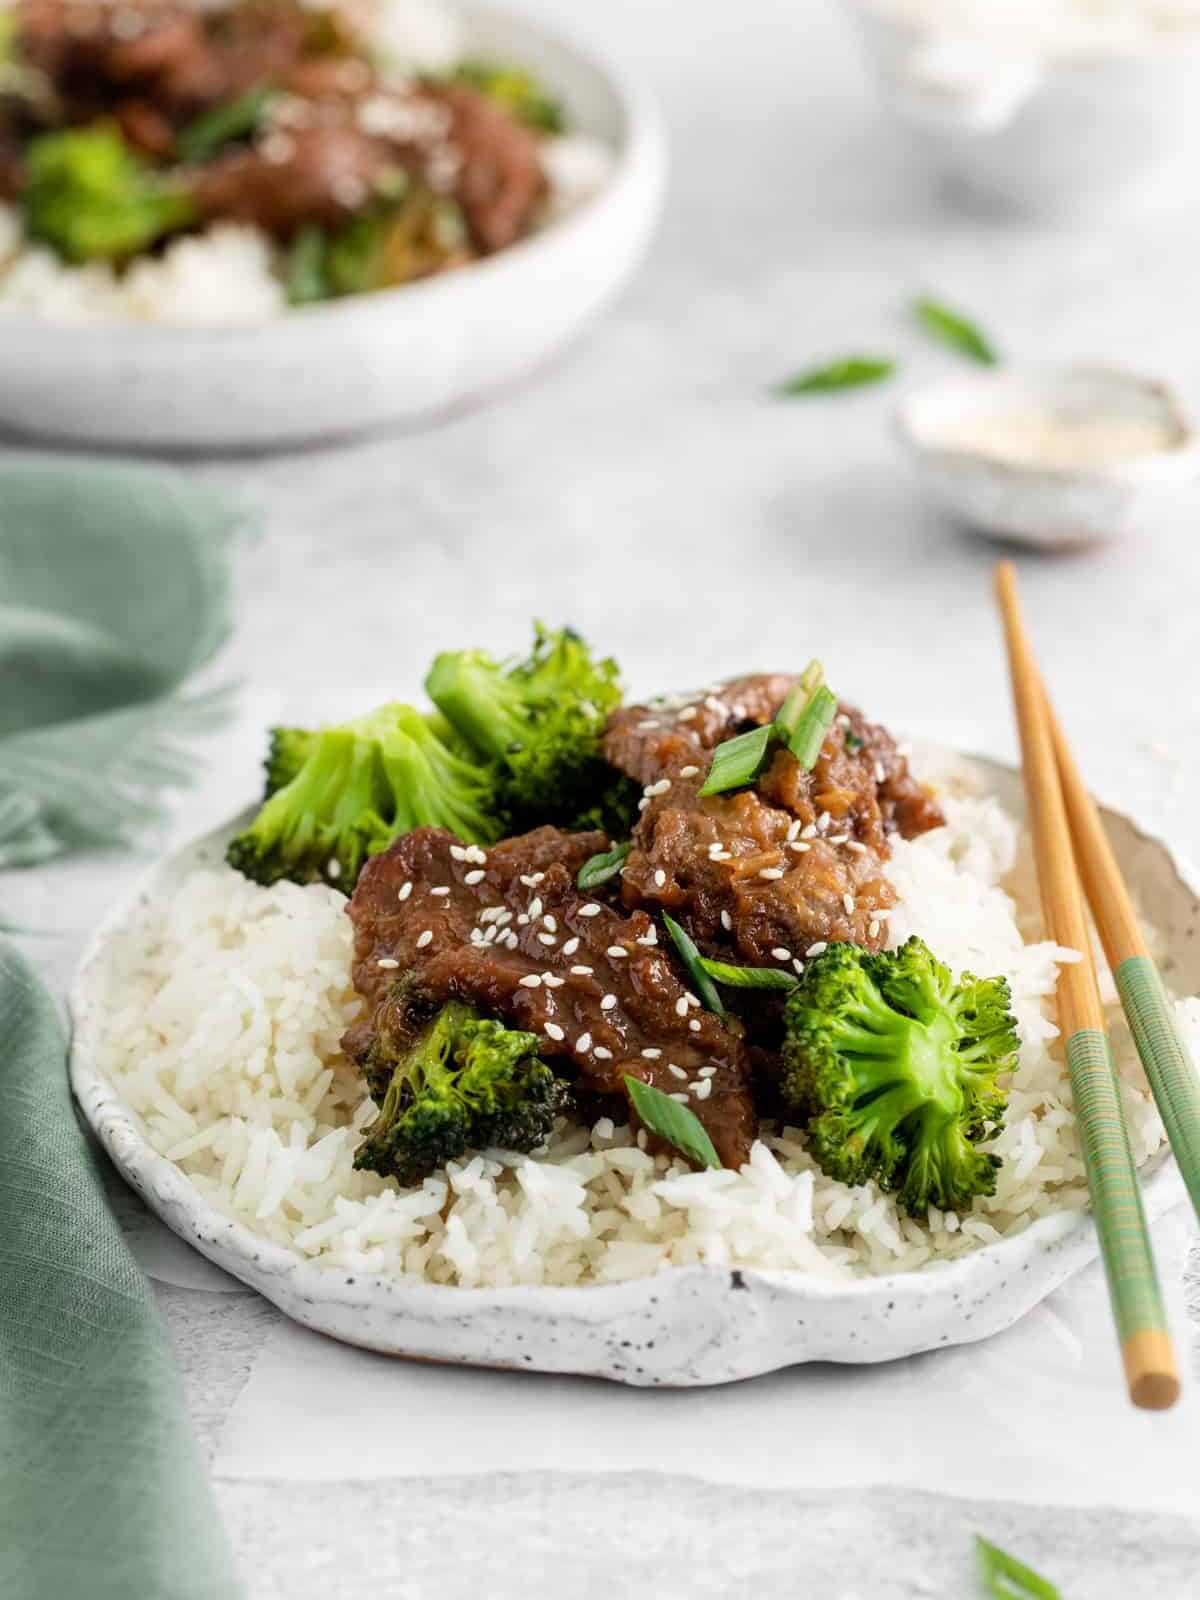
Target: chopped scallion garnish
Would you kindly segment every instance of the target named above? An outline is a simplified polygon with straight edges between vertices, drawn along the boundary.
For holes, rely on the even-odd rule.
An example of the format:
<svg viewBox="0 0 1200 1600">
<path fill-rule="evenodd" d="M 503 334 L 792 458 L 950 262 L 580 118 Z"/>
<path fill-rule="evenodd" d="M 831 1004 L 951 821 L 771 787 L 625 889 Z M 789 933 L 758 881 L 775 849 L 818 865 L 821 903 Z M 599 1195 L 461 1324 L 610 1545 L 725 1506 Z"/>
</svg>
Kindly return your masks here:
<svg viewBox="0 0 1200 1600">
<path fill-rule="evenodd" d="M 789 747 L 804 771 L 812 771 L 837 708 L 837 699 L 826 685 L 822 684 L 814 692 L 805 708 L 794 733 L 789 742 Z"/>
<path fill-rule="evenodd" d="M 232 99 L 219 103 L 185 126 L 177 138 L 179 152 L 186 161 L 196 162 L 206 160 L 225 144 L 246 138 L 255 131 L 276 91 L 270 84 L 258 84 Z"/>
<path fill-rule="evenodd" d="M 978 1571 L 986 1593 L 995 1600 L 1061 1600 L 1060 1592 L 1056 1586 L 1029 1567 L 978 1534 L 975 1540 Z"/>
<path fill-rule="evenodd" d="M 998 357 L 994 346 L 978 326 L 960 313 L 930 297 L 921 297 L 914 302 L 913 309 L 915 317 L 924 330 L 934 338 L 983 365 L 998 365 Z"/>
<path fill-rule="evenodd" d="M 889 378 L 896 371 L 896 363 L 891 359 L 872 356 L 851 356 L 800 372 L 777 385 L 774 392 L 782 398 L 833 392 L 874 384 Z"/>
<path fill-rule="evenodd" d="M 704 972 L 718 983 L 734 988 L 782 991 L 788 991 L 796 987 L 799 981 L 797 976 L 779 968 L 764 968 L 733 965 L 701 957 L 700 964 Z"/>
<path fill-rule="evenodd" d="M 844 744 L 845 750 L 849 753 L 854 753 L 864 747 L 865 741 L 851 729 L 847 729 L 844 738 Z"/>
<path fill-rule="evenodd" d="M 779 737 L 786 743 L 790 743 L 803 714 L 815 691 L 823 681 L 823 667 L 819 661 L 813 660 L 787 695 L 775 719 L 775 727 Z"/>
<path fill-rule="evenodd" d="M 645 1127 L 680 1151 L 698 1166 L 720 1170 L 722 1164 L 707 1132 L 697 1116 L 685 1105 L 640 1079 L 626 1075 L 624 1082 L 634 1108 Z"/>
<path fill-rule="evenodd" d="M 618 874 L 632 847 L 630 841 L 614 846 L 610 851 L 594 855 L 585 862 L 577 874 L 577 886 L 581 889 L 590 889 L 606 883 Z"/>
<path fill-rule="evenodd" d="M 765 762 L 773 732 L 773 725 L 767 725 L 729 739 L 716 747 L 707 778 L 699 792 L 701 797 L 724 792 L 751 783 L 759 774 Z"/>
<path fill-rule="evenodd" d="M 695 943 L 673 918 L 664 912 L 663 919 L 684 965 L 695 986 L 697 994 L 707 1009 L 719 1016 L 725 1015 L 725 1009 L 719 995 L 704 968 L 703 960 Z"/>
</svg>

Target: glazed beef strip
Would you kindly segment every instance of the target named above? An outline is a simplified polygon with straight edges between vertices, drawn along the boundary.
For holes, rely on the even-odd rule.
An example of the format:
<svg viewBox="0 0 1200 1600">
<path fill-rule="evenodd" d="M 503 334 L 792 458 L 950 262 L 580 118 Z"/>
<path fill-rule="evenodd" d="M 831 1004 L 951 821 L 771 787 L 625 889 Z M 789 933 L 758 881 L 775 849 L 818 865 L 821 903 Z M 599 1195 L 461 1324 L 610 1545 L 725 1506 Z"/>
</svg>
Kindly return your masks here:
<svg viewBox="0 0 1200 1600">
<path fill-rule="evenodd" d="M 625 906 L 672 912 L 707 951 L 758 965 L 800 965 L 814 945 L 841 939 L 877 949 L 885 939 L 884 920 L 896 897 L 884 871 L 890 832 L 911 837 L 944 821 L 931 796 L 917 784 L 890 736 L 851 707 L 841 707 L 811 773 L 804 771 L 790 752 L 780 748 L 754 788 L 700 798 L 714 747 L 729 737 L 772 719 L 795 679 L 784 675 L 760 675 L 732 681 L 697 697 L 617 710 L 608 721 L 604 753 L 615 767 L 648 786 L 621 879 Z"/>
<path fill-rule="evenodd" d="M 584 1090 L 625 1096 L 624 1076 L 636 1076 L 668 1094 L 685 1095 L 727 1166 L 747 1159 L 756 1129 L 745 1047 L 681 985 L 645 911 L 626 914 L 575 887 L 576 873 L 587 857 L 609 846 L 603 833 L 567 834 L 547 826 L 482 851 L 437 828 L 417 829 L 368 862 L 348 906 L 355 930 L 354 984 L 371 1009 L 345 1036 L 348 1057 L 369 1070 L 373 1043 L 381 1030 L 393 1037 L 412 992 L 432 1001 L 465 1000 L 538 1037 L 540 1053 L 549 1061 L 572 1066 Z"/>
</svg>

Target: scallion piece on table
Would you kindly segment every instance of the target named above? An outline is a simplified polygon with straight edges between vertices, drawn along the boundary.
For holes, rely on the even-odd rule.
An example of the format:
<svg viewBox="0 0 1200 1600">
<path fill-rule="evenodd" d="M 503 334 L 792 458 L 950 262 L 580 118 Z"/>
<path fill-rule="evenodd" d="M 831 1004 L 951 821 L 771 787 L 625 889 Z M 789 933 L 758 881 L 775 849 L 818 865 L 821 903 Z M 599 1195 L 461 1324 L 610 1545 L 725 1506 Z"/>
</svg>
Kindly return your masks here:
<svg viewBox="0 0 1200 1600">
<path fill-rule="evenodd" d="M 725 1015 L 725 1009 L 718 993 L 706 971 L 697 946 L 679 924 L 670 915 L 663 913 L 663 919 L 666 927 L 705 1007 L 718 1016 Z"/>
<path fill-rule="evenodd" d="M 720 1170 L 722 1164 L 707 1132 L 695 1113 L 682 1103 L 640 1079 L 626 1075 L 624 1082 L 637 1115 L 646 1128 L 680 1151 L 698 1166 Z"/>
<path fill-rule="evenodd" d="M 836 697 L 826 685 L 822 684 L 816 690 L 810 699 L 789 742 L 789 748 L 805 771 L 812 771 L 836 711 L 837 703 Z"/>
<path fill-rule="evenodd" d="M 975 1542 L 978 1572 L 986 1594 L 994 1600 L 1061 1600 L 1059 1589 L 1048 1580 L 980 1535 L 976 1535 Z"/>
<path fill-rule="evenodd" d="M 913 312 L 920 326 L 935 339 L 983 365 L 997 365 L 999 358 L 993 345 L 978 326 L 960 313 L 929 297 L 921 297 L 913 303 Z"/>
<path fill-rule="evenodd" d="M 701 797 L 724 792 L 749 784 L 756 778 L 764 765 L 773 732 L 773 725 L 765 725 L 725 741 L 716 747 L 707 777 L 699 792 Z"/>
<path fill-rule="evenodd" d="M 800 372 L 777 385 L 774 392 L 780 398 L 835 392 L 878 383 L 890 377 L 896 370 L 896 363 L 890 359 L 868 356 L 853 356 Z"/>
<path fill-rule="evenodd" d="M 771 991 L 789 991 L 797 986 L 799 981 L 798 976 L 779 968 L 764 968 L 733 965 L 701 957 L 700 964 L 704 972 L 717 983 L 730 987 Z"/>
<path fill-rule="evenodd" d="M 577 886 L 581 889 L 590 889 L 606 883 L 618 874 L 632 847 L 630 842 L 625 842 L 615 846 L 607 852 L 595 854 L 584 863 L 577 875 Z"/>
</svg>

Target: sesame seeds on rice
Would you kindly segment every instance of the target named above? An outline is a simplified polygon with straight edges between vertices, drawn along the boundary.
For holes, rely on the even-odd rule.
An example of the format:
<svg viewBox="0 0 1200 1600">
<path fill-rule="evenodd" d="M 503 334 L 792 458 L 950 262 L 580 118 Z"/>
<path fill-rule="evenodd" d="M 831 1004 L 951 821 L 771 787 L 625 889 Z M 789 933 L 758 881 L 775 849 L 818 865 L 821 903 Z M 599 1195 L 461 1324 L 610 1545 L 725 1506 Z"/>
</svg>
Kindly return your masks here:
<svg viewBox="0 0 1200 1600">
<path fill-rule="evenodd" d="M 811 1159 L 800 1130 L 767 1124 L 741 1170 L 693 1171 L 679 1158 L 648 1152 L 645 1138 L 605 1117 L 590 1128 L 562 1121 L 545 1149 L 529 1156 L 497 1151 L 474 1154 L 408 1190 L 352 1166 L 354 1148 L 375 1110 L 338 1044 L 362 1004 L 350 983 L 351 928 L 342 896 L 322 886 L 259 888 L 228 869 L 196 871 L 169 900 L 152 903 L 105 946 L 98 972 L 96 1057 L 160 1154 L 177 1163 L 216 1208 L 320 1264 L 460 1286 L 607 1283 L 696 1263 L 790 1269 L 832 1279 L 914 1268 L 964 1254 L 1057 1209 L 1079 1209 L 1088 1203 L 1069 1090 L 1048 1012 L 1058 963 L 1072 954 L 1022 939 L 1023 916 L 1005 890 L 1016 858 L 1017 826 L 994 800 L 967 796 L 947 800 L 948 826 L 909 842 L 896 840 L 889 873 L 900 900 L 885 926 L 891 947 L 918 931 L 951 968 L 1007 975 L 1023 1043 L 1006 1124 L 990 1145 L 1003 1159 L 995 1196 L 977 1199 L 971 1213 L 909 1217 L 872 1183 L 853 1190 L 825 1176 Z M 1161 1146 L 1162 1126 L 1116 1007 L 1113 1026 L 1133 1154 L 1141 1164 Z M 1186 1037 L 1200 1044 L 1200 1001 L 1185 1000 L 1176 1009 Z M 703 1099 L 712 1073 L 703 1068 L 686 1090 Z"/>
</svg>

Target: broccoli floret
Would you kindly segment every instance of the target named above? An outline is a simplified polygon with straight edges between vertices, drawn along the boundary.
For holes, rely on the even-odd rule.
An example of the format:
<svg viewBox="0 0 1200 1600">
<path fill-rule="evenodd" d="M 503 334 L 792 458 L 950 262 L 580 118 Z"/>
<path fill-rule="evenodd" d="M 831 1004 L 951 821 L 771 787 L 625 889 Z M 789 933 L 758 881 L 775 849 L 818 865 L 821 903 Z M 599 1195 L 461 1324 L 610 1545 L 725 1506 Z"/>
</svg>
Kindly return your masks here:
<svg viewBox="0 0 1200 1600">
<path fill-rule="evenodd" d="M 594 660 L 584 640 L 567 628 L 552 633 L 536 623 L 534 646 L 528 658 L 516 664 L 496 663 L 482 651 L 472 650 L 440 654 L 425 681 L 430 697 L 468 743 L 499 764 L 504 771 L 503 799 L 516 828 L 544 823 L 570 823 L 601 803 L 614 782 L 614 771 L 600 756 L 600 737 L 608 714 L 621 700 L 617 665 L 612 659 Z"/>
<path fill-rule="evenodd" d="M 787 1108 L 807 1122 L 811 1150 L 825 1172 L 853 1186 L 874 1177 L 883 1189 L 899 1191 L 899 1200 L 910 1213 L 968 1207 L 974 1196 L 994 1193 L 999 1158 L 976 1147 L 1002 1124 L 1007 1098 L 996 1079 L 1015 1068 L 1019 1043 L 1006 979 L 962 976 L 957 982 L 920 939 L 913 937 L 900 950 L 872 955 L 856 945 L 835 942 L 811 962 L 786 1008 L 781 1091 Z"/>
<path fill-rule="evenodd" d="M 231 866 L 264 885 L 285 878 L 300 882 L 325 881 L 349 894 L 367 857 L 381 851 L 401 835 L 423 825 L 441 826 L 469 841 L 488 844 L 501 835 L 502 823 L 494 810 L 496 775 L 453 749 L 438 733 L 440 719 L 427 717 L 409 706 L 393 703 L 350 723 L 309 734 L 297 729 L 274 729 L 267 764 L 269 784 L 280 779 L 248 829 L 232 840 L 226 856 Z M 291 763 L 302 762 L 290 777 Z"/>
<path fill-rule="evenodd" d="M 538 1036 L 510 1029 L 459 1002 L 447 1003 L 409 1046 L 398 1054 L 382 1104 L 354 1158 L 355 1166 L 411 1185 L 468 1151 L 495 1147 L 528 1152 L 544 1142 L 569 1099 L 569 1089 L 537 1055 Z"/>
<path fill-rule="evenodd" d="M 98 260 L 122 262 L 141 252 L 165 235 L 190 225 L 196 220 L 195 206 L 189 192 L 157 173 L 134 153 L 115 124 L 102 124 L 45 134 L 31 141 L 27 151 L 26 180 L 21 199 L 28 235 L 47 243 L 71 263 Z"/>
</svg>

